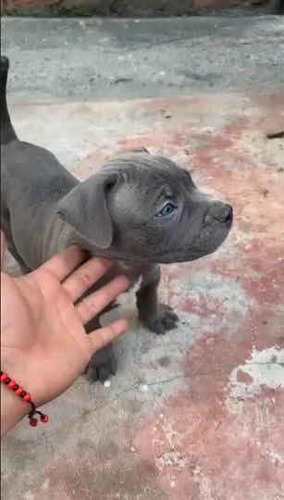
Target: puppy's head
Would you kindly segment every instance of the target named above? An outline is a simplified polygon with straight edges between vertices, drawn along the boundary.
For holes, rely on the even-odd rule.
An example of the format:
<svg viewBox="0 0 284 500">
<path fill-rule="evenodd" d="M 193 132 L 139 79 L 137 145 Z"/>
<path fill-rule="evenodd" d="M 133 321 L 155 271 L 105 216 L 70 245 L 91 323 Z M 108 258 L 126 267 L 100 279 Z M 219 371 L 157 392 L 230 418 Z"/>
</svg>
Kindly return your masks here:
<svg viewBox="0 0 284 500">
<path fill-rule="evenodd" d="M 160 263 L 183 262 L 193 260 L 214 252 L 225 239 L 232 225 L 233 213 L 230 205 L 212 199 L 197 189 L 189 173 L 168 159 L 160 156 L 153 156 L 143 151 L 122 156 L 109 161 L 99 173 L 79 184 L 60 201 L 58 209 L 59 216 L 72 226 L 87 248 L 110 257 L 138 262 Z"/>
</svg>

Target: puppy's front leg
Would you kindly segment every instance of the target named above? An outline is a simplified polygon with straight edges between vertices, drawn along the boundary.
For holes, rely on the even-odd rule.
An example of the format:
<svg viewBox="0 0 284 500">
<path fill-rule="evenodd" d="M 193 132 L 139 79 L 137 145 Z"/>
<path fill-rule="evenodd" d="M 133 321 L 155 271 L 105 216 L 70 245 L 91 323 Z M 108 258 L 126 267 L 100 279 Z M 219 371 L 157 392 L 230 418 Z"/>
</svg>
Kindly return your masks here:
<svg viewBox="0 0 284 500">
<path fill-rule="evenodd" d="M 114 344 L 110 343 L 95 353 L 92 357 L 85 371 L 90 382 L 94 382 L 98 380 L 103 383 L 105 381 L 116 374 L 116 370 L 117 366 L 116 358 L 113 349 L 113 345 Z M 91 320 L 85 326 L 86 333 L 89 333 L 100 328 L 101 328 L 100 317 L 106 312 L 111 310 L 111 309 L 116 306 L 111 304 L 104 309 L 99 317 L 95 317 Z M 98 288 L 95 286 L 88 291 L 88 294 Z"/>
<path fill-rule="evenodd" d="M 92 357 L 86 370 L 87 375 L 90 381 L 93 382 L 98 380 L 103 383 L 105 381 L 116 374 L 117 363 L 115 355 L 113 351 L 113 344 L 108 344 L 108 345 L 96 352 Z"/>
<path fill-rule="evenodd" d="M 176 328 L 178 320 L 178 316 L 174 313 L 170 307 L 159 303 L 158 300 L 158 287 L 160 280 L 160 269 L 158 265 L 156 266 L 152 266 L 146 269 L 143 273 L 143 279 L 140 288 L 137 293 L 137 305 L 139 318 L 149 329 L 157 334 L 165 334 L 165 332 Z"/>
</svg>

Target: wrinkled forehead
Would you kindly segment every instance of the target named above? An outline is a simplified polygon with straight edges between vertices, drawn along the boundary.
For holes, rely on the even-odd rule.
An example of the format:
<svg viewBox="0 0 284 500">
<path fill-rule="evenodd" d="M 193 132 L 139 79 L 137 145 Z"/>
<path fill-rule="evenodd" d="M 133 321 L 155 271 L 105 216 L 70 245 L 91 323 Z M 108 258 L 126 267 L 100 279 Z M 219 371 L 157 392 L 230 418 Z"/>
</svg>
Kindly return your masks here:
<svg viewBox="0 0 284 500">
<path fill-rule="evenodd" d="M 134 184 L 139 184 L 139 185 L 151 182 L 151 184 L 155 184 L 157 187 L 169 184 L 174 188 L 177 185 L 183 184 L 191 177 L 188 173 L 171 160 L 162 156 L 156 156 L 145 153 L 133 153 L 121 156 L 111 159 L 103 168 L 118 172 L 122 175 L 125 181 Z"/>
</svg>

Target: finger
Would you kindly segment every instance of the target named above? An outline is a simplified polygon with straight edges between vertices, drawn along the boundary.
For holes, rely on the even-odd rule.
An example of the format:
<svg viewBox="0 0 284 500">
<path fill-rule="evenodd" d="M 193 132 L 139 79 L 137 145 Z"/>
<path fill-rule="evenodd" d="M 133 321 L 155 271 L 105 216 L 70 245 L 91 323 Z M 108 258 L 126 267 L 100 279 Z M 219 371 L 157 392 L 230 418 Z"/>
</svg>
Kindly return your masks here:
<svg viewBox="0 0 284 500">
<path fill-rule="evenodd" d="M 106 285 L 104 287 L 85 298 L 76 306 L 76 310 L 82 323 L 85 324 L 89 321 L 105 308 L 108 305 L 112 302 L 123 292 L 129 287 L 129 282 L 127 278 L 123 276 L 119 276 Z"/>
<path fill-rule="evenodd" d="M 86 259 L 86 252 L 85 252 L 77 246 L 73 245 L 64 251 L 58 254 L 49 260 L 38 269 L 38 271 L 46 271 L 50 272 L 54 275 L 61 281 L 65 278 L 80 264 Z"/>
<path fill-rule="evenodd" d="M 95 258 L 88 261 L 81 266 L 68 277 L 64 282 L 62 286 L 67 292 L 72 300 L 75 301 L 96 282 L 97 282 L 112 264 L 111 262 L 105 259 L 101 259 Z"/>
<path fill-rule="evenodd" d="M 105 346 L 125 332 L 129 327 L 128 321 L 124 319 L 119 319 L 111 324 L 99 329 L 92 332 L 88 335 L 88 337 L 91 343 L 91 347 L 93 352 L 94 353 Z"/>
<path fill-rule="evenodd" d="M 3 265 L 4 260 L 4 256 L 6 248 L 6 239 L 4 234 L 2 230 L 1 233 L 1 270 Z"/>
</svg>

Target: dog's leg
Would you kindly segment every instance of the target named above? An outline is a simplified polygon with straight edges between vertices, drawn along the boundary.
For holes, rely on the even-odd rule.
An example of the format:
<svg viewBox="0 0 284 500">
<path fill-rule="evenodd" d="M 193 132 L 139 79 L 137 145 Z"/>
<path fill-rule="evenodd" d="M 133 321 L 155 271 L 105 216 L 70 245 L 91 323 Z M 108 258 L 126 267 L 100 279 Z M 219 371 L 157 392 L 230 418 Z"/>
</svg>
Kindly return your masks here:
<svg viewBox="0 0 284 500">
<path fill-rule="evenodd" d="M 116 358 L 114 353 L 112 344 L 108 344 L 108 345 L 96 352 L 92 357 L 86 371 L 88 379 L 92 382 L 94 382 L 98 380 L 103 383 L 105 381 L 116 374 L 117 364 Z"/>
<path fill-rule="evenodd" d="M 1 136 L 0 134 L 1 141 L 1 145 L 6 144 L 17 139 L 16 134 L 11 122 L 9 113 L 7 105 L 6 94 L 7 80 L 8 76 L 9 64 L 9 60 L 5 56 L 1 56 L 0 65 L 0 105 L 1 111 L 0 120 L 1 128 L 0 126 Z"/>
<path fill-rule="evenodd" d="M 4 233 L 6 239 L 7 245 L 7 247 L 9 251 L 17 262 L 20 268 L 22 274 L 26 274 L 30 272 L 31 272 L 31 270 L 25 263 L 19 254 L 13 241 L 11 229 L 9 213 L 7 209 L 3 206 L 1 208 L 1 229 Z"/>
<path fill-rule="evenodd" d="M 105 381 L 116 374 L 117 363 L 113 348 L 112 342 L 106 346 L 95 353 L 92 357 L 87 367 L 85 372 L 87 375 L 88 379 L 92 382 L 99 380 L 103 383 Z M 85 328 L 87 333 L 95 330 L 101 328 L 100 319 L 96 317 L 89 322 Z M 113 307 L 109 306 L 102 312 L 105 313 Z"/>
<path fill-rule="evenodd" d="M 172 311 L 170 307 L 159 303 L 158 300 L 158 287 L 160 280 L 160 270 L 159 266 L 152 266 L 143 275 L 143 279 L 141 286 L 136 295 L 137 297 L 137 303 L 139 318 L 149 329 L 157 334 L 164 334 L 165 332 L 176 328 L 178 320 L 178 316 Z"/>
<path fill-rule="evenodd" d="M 20 269 L 22 275 L 27 274 L 31 272 L 31 269 L 27 266 L 18 253 L 13 243 L 9 243 L 7 246 L 9 251 L 17 262 L 18 265 Z"/>
</svg>

